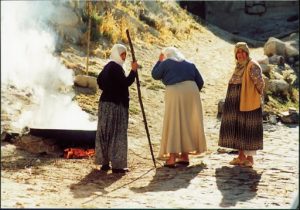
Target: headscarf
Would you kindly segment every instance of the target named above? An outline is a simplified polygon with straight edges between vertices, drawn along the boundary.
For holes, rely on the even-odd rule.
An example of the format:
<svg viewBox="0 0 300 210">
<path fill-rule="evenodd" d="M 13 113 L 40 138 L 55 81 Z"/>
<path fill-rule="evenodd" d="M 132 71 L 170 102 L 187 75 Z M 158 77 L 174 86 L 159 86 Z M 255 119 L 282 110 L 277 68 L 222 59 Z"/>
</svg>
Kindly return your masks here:
<svg viewBox="0 0 300 210">
<path fill-rule="evenodd" d="M 236 60 L 236 64 L 235 69 L 231 78 L 230 81 L 235 80 L 239 80 L 241 79 L 245 69 L 246 69 L 248 63 L 251 59 L 249 55 L 249 49 L 247 43 L 243 42 L 239 42 L 235 44 L 234 55 Z M 238 49 L 241 49 L 248 54 L 248 58 L 246 60 L 242 61 L 238 61 L 236 55 Z"/>
<path fill-rule="evenodd" d="M 116 44 L 112 47 L 111 51 L 110 60 L 115 62 L 121 66 L 123 67 L 123 65 L 125 61 L 123 61 L 120 55 L 124 52 L 126 52 L 126 47 L 124 45 L 120 44 Z"/>
<path fill-rule="evenodd" d="M 177 48 L 173 47 L 167 47 L 162 50 L 162 54 L 164 55 L 166 59 L 169 59 L 180 62 L 186 59 L 185 58 L 184 56 Z"/>
</svg>

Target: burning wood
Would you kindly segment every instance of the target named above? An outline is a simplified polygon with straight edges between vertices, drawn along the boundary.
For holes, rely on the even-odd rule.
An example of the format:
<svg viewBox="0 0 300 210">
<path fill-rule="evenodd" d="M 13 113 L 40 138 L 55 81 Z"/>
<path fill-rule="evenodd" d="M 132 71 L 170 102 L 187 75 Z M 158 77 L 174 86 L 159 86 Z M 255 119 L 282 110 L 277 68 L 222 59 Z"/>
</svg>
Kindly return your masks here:
<svg viewBox="0 0 300 210">
<path fill-rule="evenodd" d="M 64 158 L 69 159 L 74 159 L 87 158 L 91 157 L 95 154 L 95 150 L 93 149 L 86 149 L 86 150 L 79 148 L 68 148 L 64 150 Z"/>
</svg>

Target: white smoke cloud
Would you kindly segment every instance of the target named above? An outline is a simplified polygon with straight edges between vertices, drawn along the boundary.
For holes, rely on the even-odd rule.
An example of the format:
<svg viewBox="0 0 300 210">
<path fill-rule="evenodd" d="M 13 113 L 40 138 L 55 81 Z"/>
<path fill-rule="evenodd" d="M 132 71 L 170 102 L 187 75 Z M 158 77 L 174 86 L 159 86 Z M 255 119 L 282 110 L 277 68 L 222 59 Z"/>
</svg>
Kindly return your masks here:
<svg viewBox="0 0 300 210">
<path fill-rule="evenodd" d="M 32 107 L 32 111 L 24 112 L 20 119 L 14 123 L 20 127 L 29 126 L 35 127 L 54 128 L 85 129 L 96 129 L 96 123 L 88 120 L 88 114 L 82 111 L 80 107 L 72 100 L 74 93 L 71 88 L 74 76 L 73 71 L 62 65 L 58 58 L 54 56 L 56 36 L 48 25 L 49 21 L 53 14 L 58 15 L 57 12 L 62 5 L 52 1 L 1 1 L 1 86 L 9 85 L 13 85 L 19 89 L 28 88 L 33 90 L 36 101 L 36 105 Z M 61 14 L 62 18 L 65 15 Z"/>
</svg>

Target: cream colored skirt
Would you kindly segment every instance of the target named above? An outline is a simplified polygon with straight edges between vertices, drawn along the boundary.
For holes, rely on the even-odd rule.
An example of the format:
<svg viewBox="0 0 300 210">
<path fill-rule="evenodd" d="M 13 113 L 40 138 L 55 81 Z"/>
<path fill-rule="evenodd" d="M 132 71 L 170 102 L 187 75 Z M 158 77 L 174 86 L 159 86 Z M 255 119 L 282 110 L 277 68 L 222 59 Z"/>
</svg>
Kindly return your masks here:
<svg viewBox="0 0 300 210">
<path fill-rule="evenodd" d="M 198 88 L 194 81 L 185 81 L 180 83 L 173 85 L 166 86 L 165 97 L 165 110 L 161 143 L 159 154 L 158 158 L 163 159 L 168 157 L 170 153 L 180 153 L 199 154 L 207 150 L 205 135 L 204 133 L 202 105 Z"/>
</svg>

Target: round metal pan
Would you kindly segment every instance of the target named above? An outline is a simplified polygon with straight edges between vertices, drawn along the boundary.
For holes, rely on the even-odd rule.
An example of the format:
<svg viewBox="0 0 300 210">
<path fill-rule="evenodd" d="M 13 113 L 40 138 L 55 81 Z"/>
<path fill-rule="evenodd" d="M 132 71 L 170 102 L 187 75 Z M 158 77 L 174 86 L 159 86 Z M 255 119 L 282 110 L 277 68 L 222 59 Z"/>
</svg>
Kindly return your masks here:
<svg viewBox="0 0 300 210">
<path fill-rule="evenodd" d="M 34 128 L 30 128 L 29 134 L 35 136 L 54 139 L 57 140 L 58 144 L 64 147 L 75 147 L 94 148 L 95 144 L 96 130 L 82 130 L 62 129 Z"/>
</svg>

